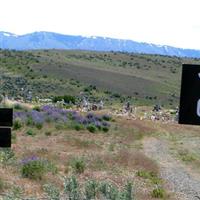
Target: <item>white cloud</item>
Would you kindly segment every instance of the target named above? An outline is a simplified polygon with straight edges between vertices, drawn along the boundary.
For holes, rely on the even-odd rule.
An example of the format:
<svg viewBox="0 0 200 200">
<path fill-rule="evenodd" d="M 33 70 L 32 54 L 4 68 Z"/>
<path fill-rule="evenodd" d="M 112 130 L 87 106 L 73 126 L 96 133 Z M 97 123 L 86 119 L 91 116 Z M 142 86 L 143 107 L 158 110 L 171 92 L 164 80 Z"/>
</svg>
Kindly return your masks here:
<svg viewBox="0 0 200 200">
<path fill-rule="evenodd" d="M 12 32 L 18 34 L 22 34 L 35 31 L 50 31 L 76 35 L 93 35 L 135 40 L 139 41 L 170 45 L 186 48 L 193 48 L 200 49 L 199 34 L 200 36 L 200 14 L 199 10 L 200 4 L 199 0 L 115 0 L 0 0 L 0 30 Z"/>
</svg>

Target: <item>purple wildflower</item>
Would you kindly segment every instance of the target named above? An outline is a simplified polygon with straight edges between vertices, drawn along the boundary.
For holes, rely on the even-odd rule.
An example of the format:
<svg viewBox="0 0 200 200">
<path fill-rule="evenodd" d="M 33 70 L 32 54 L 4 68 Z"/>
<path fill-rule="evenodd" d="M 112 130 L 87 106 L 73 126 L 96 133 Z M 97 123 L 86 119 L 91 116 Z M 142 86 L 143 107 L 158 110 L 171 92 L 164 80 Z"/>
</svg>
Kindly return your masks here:
<svg viewBox="0 0 200 200">
<path fill-rule="evenodd" d="M 109 127 L 110 125 L 110 124 L 104 121 L 103 123 L 102 121 L 102 125 L 105 127 Z"/>
<path fill-rule="evenodd" d="M 36 156 L 32 156 L 21 160 L 21 164 L 26 164 L 30 162 L 39 160 L 40 159 Z"/>
</svg>

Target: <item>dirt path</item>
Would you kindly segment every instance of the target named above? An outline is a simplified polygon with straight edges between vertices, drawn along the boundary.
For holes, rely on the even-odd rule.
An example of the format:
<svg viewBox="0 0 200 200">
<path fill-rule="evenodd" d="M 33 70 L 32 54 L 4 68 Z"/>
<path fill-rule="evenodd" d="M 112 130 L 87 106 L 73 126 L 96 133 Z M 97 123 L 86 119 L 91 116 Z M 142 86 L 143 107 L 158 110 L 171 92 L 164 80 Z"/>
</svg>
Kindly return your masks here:
<svg viewBox="0 0 200 200">
<path fill-rule="evenodd" d="M 159 163 L 161 176 L 166 181 L 169 189 L 176 194 L 176 199 L 179 200 L 196 200 L 200 199 L 200 178 L 191 173 L 185 166 L 170 155 L 169 151 L 168 146 L 165 142 L 155 138 L 145 138 L 143 141 L 144 153 L 149 157 L 156 161 L 157 161 L 158 165 Z"/>
</svg>

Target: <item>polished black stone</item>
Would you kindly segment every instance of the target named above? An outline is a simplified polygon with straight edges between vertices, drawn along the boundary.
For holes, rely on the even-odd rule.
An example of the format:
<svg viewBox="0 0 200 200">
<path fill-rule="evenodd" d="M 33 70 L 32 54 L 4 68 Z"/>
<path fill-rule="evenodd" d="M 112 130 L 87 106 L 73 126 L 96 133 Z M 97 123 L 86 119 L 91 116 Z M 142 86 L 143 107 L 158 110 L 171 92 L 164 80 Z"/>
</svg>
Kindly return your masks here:
<svg viewBox="0 0 200 200">
<path fill-rule="evenodd" d="M 0 126 L 6 126 L 11 127 L 13 124 L 13 109 L 9 108 L 0 108 Z"/>
<path fill-rule="evenodd" d="M 200 125 L 200 65 L 183 64 L 182 67 L 182 75 L 181 90 L 180 99 L 179 118 L 179 123 L 182 124 L 187 124 Z"/>
<path fill-rule="evenodd" d="M 0 128 L 0 147 L 11 147 L 11 128 Z"/>
</svg>

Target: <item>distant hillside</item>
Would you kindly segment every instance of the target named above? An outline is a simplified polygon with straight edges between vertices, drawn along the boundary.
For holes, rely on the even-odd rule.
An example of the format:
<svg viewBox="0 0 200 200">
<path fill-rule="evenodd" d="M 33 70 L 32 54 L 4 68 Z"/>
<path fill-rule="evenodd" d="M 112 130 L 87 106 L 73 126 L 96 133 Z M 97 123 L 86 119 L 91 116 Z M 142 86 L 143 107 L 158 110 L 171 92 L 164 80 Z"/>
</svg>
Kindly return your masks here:
<svg viewBox="0 0 200 200">
<path fill-rule="evenodd" d="M 0 50 L 0 93 L 4 92 L 12 97 L 25 96 L 31 91 L 33 97 L 37 96 L 46 98 L 56 95 L 68 94 L 80 97 L 82 93 L 93 101 L 98 101 L 103 98 L 108 103 L 123 103 L 129 100 L 135 104 L 146 105 L 151 105 L 157 103 L 170 107 L 174 107 L 178 105 L 179 101 L 181 70 L 182 63 L 187 63 L 200 64 L 200 59 L 183 58 L 164 56 L 140 54 L 112 52 L 105 52 L 61 50 L 45 50 L 23 51 Z"/>
<path fill-rule="evenodd" d="M 193 57 L 200 58 L 200 50 L 185 49 L 170 47 L 172 46 L 164 46 L 145 43 L 140 43 L 135 41 L 127 40 L 116 39 L 101 37 L 89 37 L 75 36 L 65 35 L 49 32 L 36 32 L 19 36 L 11 33 L 5 32 L 0 32 L 0 48 L 5 49 L 25 50 L 42 49 L 68 49 L 100 51 L 115 51 L 126 52 L 139 53 L 154 54 L 174 56 L 183 57 Z"/>
</svg>

